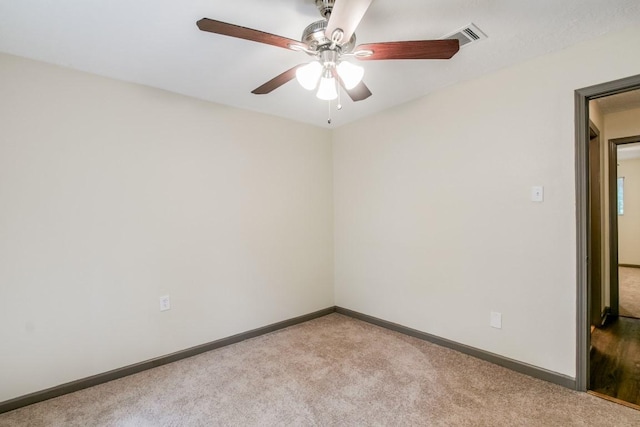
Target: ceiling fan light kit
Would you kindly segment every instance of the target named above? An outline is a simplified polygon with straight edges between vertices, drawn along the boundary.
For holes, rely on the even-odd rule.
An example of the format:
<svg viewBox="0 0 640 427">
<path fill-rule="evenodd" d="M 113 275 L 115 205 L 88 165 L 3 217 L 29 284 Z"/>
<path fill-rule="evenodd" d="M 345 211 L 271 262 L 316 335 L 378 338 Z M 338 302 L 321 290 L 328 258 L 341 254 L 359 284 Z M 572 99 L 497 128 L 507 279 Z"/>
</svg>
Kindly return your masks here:
<svg viewBox="0 0 640 427">
<path fill-rule="evenodd" d="M 364 75 L 364 68 L 345 61 L 338 62 L 338 53 L 332 50 L 325 50 L 319 53 L 319 61 L 313 61 L 296 69 L 296 79 L 302 87 L 308 90 L 313 90 L 318 88 L 317 97 L 322 100 L 332 100 L 337 98 L 337 84 L 333 70 L 337 72 L 338 76 L 346 90 L 350 90 L 354 88 L 361 82 Z M 329 90 L 330 85 L 334 89 Z"/>
<path fill-rule="evenodd" d="M 361 82 L 363 78 L 364 74 L 364 68 L 350 63 L 351 62 L 341 61 L 337 67 L 337 71 L 340 77 L 344 83 L 344 85 L 347 90 L 351 90 Z"/>
<path fill-rule="evenodd" d="M 317 86 L 320 78 L 323 72 L 323 68 L 321 64 L 317 61 L 313 61 L 301 67 L 296 70 L 296 78 L 299 83 L 304 89 L 309 90 L 314 90 Z"/>
<path fill-rule="evenodd" d="M 371 4 L 373 0 L 314 0 L 323 19 L 312 23 L 304 29 L 300 42 L 294 40 L 260 31 L 206 18 L 200 20 L 196 23 L 200 30 L 275 46 L 305 53 L 316 58 L 307 64 L 301 64 L 284 72 L 251 92 L 255 94 L 267 94 L 295 78 L 307 90 L 317 90 L 316 95 L 319 99 L 331 101 L 338 97 L 339 85 L 355 103 L 371 96 L 371 92 L 362 80 L 364 76 L 364 69 L 342 58 L 353 58 L 360 60 L 432 59 L 449 59 L 459 50 L 460 44 L 458 39 L 371 43 L 356 46 L 355 30 Z"/>
<path fill-rule="evenodd" d="M 324 74 L 320 81 L 318 91 L 316 95 L 319 99 L 329 101 L 336 99 L 338 96 L 336 85 L 336 81 L 327 69 Z"/>
</svg>

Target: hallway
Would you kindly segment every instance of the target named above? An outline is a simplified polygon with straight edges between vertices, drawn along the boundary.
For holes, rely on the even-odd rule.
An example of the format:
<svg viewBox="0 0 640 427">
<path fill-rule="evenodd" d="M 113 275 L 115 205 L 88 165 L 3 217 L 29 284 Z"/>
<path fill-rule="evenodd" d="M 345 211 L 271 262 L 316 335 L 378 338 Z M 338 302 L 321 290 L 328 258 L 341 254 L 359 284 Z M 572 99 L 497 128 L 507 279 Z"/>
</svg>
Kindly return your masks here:
<svg viewBox="0 0 640 427">
<path fill-rule="evenodd" d="M 640 268 L 630 267 L 619 267 L 619 287 L 620 291 L 619 312 L 620 316 L 640 318 Z"/>
</svg>

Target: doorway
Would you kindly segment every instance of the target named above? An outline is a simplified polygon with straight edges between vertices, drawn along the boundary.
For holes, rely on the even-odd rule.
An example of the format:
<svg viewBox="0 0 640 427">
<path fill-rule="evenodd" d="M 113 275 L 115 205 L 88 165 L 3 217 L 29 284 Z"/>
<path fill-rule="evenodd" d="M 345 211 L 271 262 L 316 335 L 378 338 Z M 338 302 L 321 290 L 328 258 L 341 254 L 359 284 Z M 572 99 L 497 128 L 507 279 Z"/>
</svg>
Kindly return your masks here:
<svg viewBox="0 0 640 427">
<path fill-rule="evenodd" d="M 640 230 L 640 216 L 638 212 L 638 206 L 640 195 L 640 134 L 628 137 L 612 139 L 609 142 L 609 207 L 611 238 L 611 249 L 610 264 L 612 268 L 611 280 L 612 308 L 616 309 L 614 314 L 626 317 L 640 319 L 640 241 L 638 237 Z"/>
<path fill-rule="evenodd" d="M 576 129 L 576 181 L 577 267 L 576 354 L 576 388 L 581 391 L 587 391 L 590 384 L 590 367 L 591 327 L 596 318 L 596 313 L 602 306 L 602 300 L 594 301 L 593 291 L 596 286 L 593 279 L 595 274 L 592 267 L 594 260 L 593 234 L 597 234 L 593 229 L 595 213 L 591 211 L 591 201 L 593 197 L 591 190 L 595 183 L 591 183 L 590 168 L 590 144 L 592 140 L 589 117 L 589 101 L 596 99 L 640 89 L 640 75 L 581 89 L 575 91 Z M 609 268 L 609 279 L 615 273 L 617 277 L 617 268 Z M 609 290 L 609 298 L 614 297 Z M 617 266 L 617 262 L 608 267 Z M 598 264 L 602 266 L 602 258 Z"/>
<path fill-rule="evenodd" d="M 590 367 L 590 389 L 601 397 L 610 398 L 632 404 L 635 408 L 640 409 L 640 328 L 640 241 L 637 236 L 640 232 L 640 135 L 608 140 L 608 178 L 609 188 L 607 202 L 609 209 L 609 251 L 610 281 L 608 287 L 610 294 L 610 316 L 591 333 Z M 627 112 L 613 113 L 611 117 L 618 117 L 622 114 L 633 119 L 640 119 L 640 107 Z M 611 126 L 619 130 L 614 120 Z M 608 126 L 608 132 L 615 131 Z M 640 92 L 634 95 L 640 97 Z"/>
</svg>

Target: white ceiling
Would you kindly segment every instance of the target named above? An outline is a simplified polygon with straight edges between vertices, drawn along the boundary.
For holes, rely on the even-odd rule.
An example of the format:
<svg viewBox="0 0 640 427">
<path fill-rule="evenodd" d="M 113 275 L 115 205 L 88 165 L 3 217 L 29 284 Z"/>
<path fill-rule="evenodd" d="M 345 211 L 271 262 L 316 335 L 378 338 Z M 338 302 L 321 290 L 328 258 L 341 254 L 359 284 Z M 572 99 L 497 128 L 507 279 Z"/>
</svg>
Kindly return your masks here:
<svg viewBox="0 0 640 427">
<path fill-rule="evenodd" d="M 268 95 L 251 95 L 251 90 L 296 64 L 310 60 L 306 54 L 199 31 L 195 24 L 198 19 L 206 17 L 297 39 L 307 25 L 320 18 L 313 0 L 181 0 L 0 0 L 0 51 L 126 81 L 138 83 L 210 101 L 275 115 L 326 127 L 327 105 L 292 81 Z M 334 127 L 425 95 L 437 89 L 625 27 L 640 23 L 640 0 L 375 0 L 356 31 L 359 43 L 406 40 L 436 39 L 472 22 L 488 35 L 487 39 L 464 48 L 450 61 L 380 61 L 362 62 L 366 69 L 365 82 L 374 94 L 358 104 L 343 96 L 343 110 L 332 113 Z"/>
<path fill-rule="evenodd" d="M 596 99 L 600 112 L 604 115 L 618 112 L 633 109 L 640 109 L 640 89 L 631 91 Z"/>
</svg>

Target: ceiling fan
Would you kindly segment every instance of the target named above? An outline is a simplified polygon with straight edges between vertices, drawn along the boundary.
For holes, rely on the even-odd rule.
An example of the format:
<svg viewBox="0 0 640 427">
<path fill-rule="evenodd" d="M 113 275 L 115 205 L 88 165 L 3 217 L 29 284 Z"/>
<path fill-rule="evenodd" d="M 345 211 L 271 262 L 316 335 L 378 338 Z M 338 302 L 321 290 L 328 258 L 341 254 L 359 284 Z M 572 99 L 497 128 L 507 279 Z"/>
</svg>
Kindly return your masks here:
<svg viewBox="0 0 640 427">
<path fill-rule="evenodd" d="M 306 26 L 300 41 L 232 24 L 206 18 L 200 20 L 196 23 L 200 30 L 303 52 L 316 58 L 311 62 L 298 65 L 284 72 L 252 91 L 255 94 L 268 94 L 296 77 L 304 89 L 313 90 L 317 89 L 317 97 L 323 100 L 332 100 L 338 97 L 337 83 L 343 88 L 353 101 L 361 101 L 371 96 L 371 92 L 362 80 L 365 69 L 345 60 L 351 58 L 358 60 L 431 59 L 450 59 L 459 49 L 459 41 L 455 39 L 384 42 L 356 45 L 355 31 L 373 0 L 314 0 L 323 19 Z"/>
</svg>

